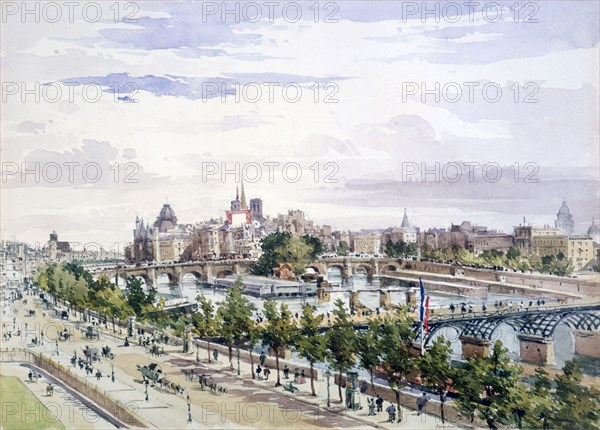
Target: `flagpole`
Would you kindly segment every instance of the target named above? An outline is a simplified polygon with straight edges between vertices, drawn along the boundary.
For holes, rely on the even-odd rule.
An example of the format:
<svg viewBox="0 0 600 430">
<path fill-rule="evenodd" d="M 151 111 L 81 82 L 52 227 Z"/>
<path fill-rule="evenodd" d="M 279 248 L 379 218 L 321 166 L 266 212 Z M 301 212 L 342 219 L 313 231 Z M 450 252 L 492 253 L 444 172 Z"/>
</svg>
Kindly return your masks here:
<svg viewBox="0 0 600 430">
<path fill-rule="evenodd" d="M 423 285 L 422 280 L 423 279 L 419 278 L 420 294 L 420 307 L 419 311 L 420 318 L 419 316 L 420 322 L 420 329 L 421 351 L 421 356 L 425 355 L 424 354 L 424 335 L 423 331 L 424 327 L 424 289 Z"/>
</svg>

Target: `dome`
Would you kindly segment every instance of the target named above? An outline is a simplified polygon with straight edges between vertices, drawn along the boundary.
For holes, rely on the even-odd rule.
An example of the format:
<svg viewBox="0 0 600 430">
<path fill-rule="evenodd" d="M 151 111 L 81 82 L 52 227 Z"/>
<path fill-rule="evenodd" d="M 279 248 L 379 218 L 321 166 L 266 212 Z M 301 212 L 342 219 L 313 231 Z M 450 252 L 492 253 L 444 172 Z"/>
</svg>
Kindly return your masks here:
<svg viewBox="0 0 600 430">
<path fill-rule="evenodd" d="M 558 215 L 564 215 L 568 216 L 570 215 L 570 211 L 566 203 L 566 201 L 563 201 L 562 205 L 559 210 Z"/>
<path fill-rule="evenodd" d="M 460 226 L 461 231 L 462 230 L 469 231 L 472 229 L 471 223 L 468 221 L 463 221 Z"/>
<path fill-rule="evenodd" d="M 169 204 L 164 204 L 158 217 L 155 223 L 154 222 L 154 227 L 158 228 L 159 232 L 163 233 L 173 229 L 177 226 L 177 218 L 175 215 L 174 211 Z"/>
<path fill-rule="evenodd" d="M 172 220 L 176 221 L 176 217 L 174 211 L 169 204 L 164 204 L 159 216 L 160 220 Z"/>
</svg>

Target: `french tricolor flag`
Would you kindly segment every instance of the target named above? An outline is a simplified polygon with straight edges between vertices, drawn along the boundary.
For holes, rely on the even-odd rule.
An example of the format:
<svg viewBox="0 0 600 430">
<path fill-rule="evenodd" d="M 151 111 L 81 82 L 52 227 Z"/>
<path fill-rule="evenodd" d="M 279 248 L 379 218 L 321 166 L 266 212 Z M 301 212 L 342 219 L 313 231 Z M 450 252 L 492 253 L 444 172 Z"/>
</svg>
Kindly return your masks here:
<svg viewBox="0 0 600 430">
<path fill-rule="evenodd" d="M 429 327 L 428 329 L 429 306 L 429 296 L 425 296 L 425 291 L 422 280 L 423 279 L 419 278 L 420 288 L 420 322 L 428 333 Z"/>
</svg>

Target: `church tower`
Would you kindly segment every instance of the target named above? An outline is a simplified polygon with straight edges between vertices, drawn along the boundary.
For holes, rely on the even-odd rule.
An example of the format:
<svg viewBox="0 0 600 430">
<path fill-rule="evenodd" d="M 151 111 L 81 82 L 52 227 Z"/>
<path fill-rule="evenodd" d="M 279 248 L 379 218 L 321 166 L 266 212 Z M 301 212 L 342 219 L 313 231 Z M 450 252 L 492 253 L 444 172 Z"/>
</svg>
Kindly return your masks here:
<svg viewBox="0 0 600 430">
<path fill-rule="evenodd" d="M 242 178 L 241 185 L 241 209 L 244 210 L 248 209 L 246 201 L 245 191 L 244 188 L 244 183 Z"/>
</svg>

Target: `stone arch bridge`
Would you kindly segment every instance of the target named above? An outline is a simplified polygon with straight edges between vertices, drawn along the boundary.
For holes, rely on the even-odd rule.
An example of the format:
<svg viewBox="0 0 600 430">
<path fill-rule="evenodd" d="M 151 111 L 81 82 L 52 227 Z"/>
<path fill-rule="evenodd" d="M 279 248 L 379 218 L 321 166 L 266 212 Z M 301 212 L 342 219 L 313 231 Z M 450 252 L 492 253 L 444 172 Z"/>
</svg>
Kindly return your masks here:
<svg viewBox="0 0 600 430">
<path fill-rule="evenodd" d="M 181 285 L 185 276 L 190 275 L 194 276 L 198 282 L 212 282 L 213 278 L 222 278 L 231 275 L 244 275 L 249 274 L 252 266 L 257 260 L 222 260 L 220 261 L 207 261 L 163 264 L 159 264 L 142 267 L 128 267 L 93 270 L 92 274 L 96 277 L 103 275 L 107 276 L 110 280 L 119 280 L 118 285 L 122 285 L 124 279 L 130 276 L 142 277 L 147 285 L 155 285 L 158 277 L 165 274 L 169 279 L 169 282 Z"/>
<path fill-rule="evenodd" d="M 306 266 L 314 270 L 318 275 L 326 275 L 330 269 L 339 269 L 342 277 L 346 278 L 359 273 L 369 276 L 376 276 L 385 274 L 385 272 L 394 272 L 399 271 L 405 268 L 406 262 L 398 258 L 374 258 L 346 257 L 320 259 Z"/>
</svg>

